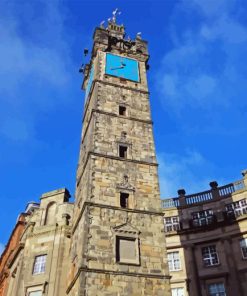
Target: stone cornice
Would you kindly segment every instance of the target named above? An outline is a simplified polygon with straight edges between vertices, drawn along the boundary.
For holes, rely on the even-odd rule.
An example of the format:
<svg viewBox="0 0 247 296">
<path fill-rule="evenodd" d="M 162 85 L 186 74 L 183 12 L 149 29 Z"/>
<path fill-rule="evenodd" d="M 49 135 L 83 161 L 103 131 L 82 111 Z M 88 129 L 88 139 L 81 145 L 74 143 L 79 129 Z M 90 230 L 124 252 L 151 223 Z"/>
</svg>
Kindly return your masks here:
<svg viewBox="0 0 247 296">
<path fill-rule="evenodd" d="M 91 206 L 94 207 L 110 209 L 115 210 L 127 212 L 134 213 L 145 214 L 149 215 L 162 216 L 164 215 L 162 211 L 159 212 L 147 210 L 133 209 L 122 208 L 120 207 L 104 204 L 101 204 L 85 201 L 79 215 L 73 227 L 72 228 L 72 234 L 74 233 L 84 212 L 86 208 Z"/>
<path fill-rule="evenodd" d="M 85 169 L 90 156 L 91 155 L 93 156 L 106 158 L 116 160 L 128 162 L 130 162 L 134 163 L 147 165 L 154 166 L 158 167 L 158 163 L 156 163 L 144 161 L 137 160 L 133 159 L 123 158 L 116 156 L 106 155 L 101 153 L 97 153 L 92 151 L 89 151 L 87 154 L 87 156 L 84 163 L 83 168 L 79 177 L 78 178 L 77 183 L 77 187 L 80 182 L 83 175 Z"/>
<path fill-rule="evenodd" d="M 90 103 L 92 95 L 95 85 L 97 82 L 100 83 L 111 86 L 117 87 L 123 89 L 129 90 L 141 93 L 149 95 L 151 93 L 148 91 L 146 91 L 134 88 L 135 87 L 130 87 L 109 82 L 100 80 L 99 79 L 95 79 L 92 83 L 91 89 L 89 95 L 88 93 L 87 101 L 86 101 L 84 113 L 82 122 L 84 122 L 85 115 L 86 115 L 88 107 Z"/>
<path fill-rule="evenodd" d="M 153 121 L 151 120 L 143 120 L 135 117 L 131 117 L 125 116 L 124 117 L 114 113 L 96 109 L 93 108 L 90 114 L 89 120 L 86 126 L 84 134 L 82 136 L 81 143 L 83 143 L 84 139 L 85 138 L 90 124 L 94 113 L 96 113 L 106 115 L 113 117 L 119 117 L 119 118 L 128 120 L 133 121 L 139 122 L 147 124 L 149 124 L 153 125 Z M 85 115 L 83 118 L 83 123 L 85 119 Z"/>
<path fill-rule="evenodd" d="M 149 278 L 165 280 L 170 280 L 172 276 L 164 274 L 160 274 L 150 273 L 151 274 L 145 273 L 140 273 L 130 272 L 120 271 L 108 270 L 92 268 L 88 268 L 87 266 L 84 266 L 79 268 L 74 278 L 69 285 L 66 291 L 67 295 L 73 287 L 81 272 L 92 273 L 96 273 L 107 274 L 117 276 L 126 276 L 144 278 Z"/>
</svg>

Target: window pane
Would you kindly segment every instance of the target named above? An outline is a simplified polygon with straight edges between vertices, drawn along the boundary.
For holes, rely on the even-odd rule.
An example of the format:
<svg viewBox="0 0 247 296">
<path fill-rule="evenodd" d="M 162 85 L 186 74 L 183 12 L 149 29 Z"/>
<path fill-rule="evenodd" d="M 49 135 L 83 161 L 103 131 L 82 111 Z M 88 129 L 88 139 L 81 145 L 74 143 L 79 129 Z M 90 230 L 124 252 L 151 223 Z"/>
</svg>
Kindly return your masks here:
<svg viewBox="0 0 247 296">
<path fill-rule="evenodd" d="M 184 289 L 182 288 L 173 288 L 171 289 L 172 293 L 172 296 L 184 296 Z"/>
<path fill-rule="evenodd" d="M 240 243 L 241 247 L 247 247 L 247 239 L 245 238 L 241 240 Z"/>
<path fill-rule="evenodd" d="M 174 216 L 172 217 L 167 217 L 164 219 L 165 223 L 165 226 L 166 232 L 176 231 L 180 230 L 179 216 L 178 218 L 178 216 Z"/>
<path fill-rule="evenodd" d="M 242 253 L 242 257 L 245 259 L 247 259 L 247 239 L 245 238 L 240 241 L 240 245 Z"/>
<path fill-rule="evenodd" d="M 211 246 L 205 247 L 202 248 L 202 256 L 205 266 L 210 266 L 217 265 L 219 263 L 217 251 L 216 253 L 216 246 L 214 245 Z"/>
<path fill-rule="evenodd" d="M 42 296 L 42 291 L 34 291 L 32 292 L 31 292 L 27 295 L 32 296 Z"/>
<path fill-rule="evenodd" d="M 179 253 L 180 252 L 172 252 L 167 254 L 169 270 L 172 271 L 180 270 L 181 268 Z"/>
<path fill-rule="evenodd" d="M 45 273 L 43 272 L 45 272 L 46 258 L 47 255 L 43 255 L 35 257 L 35 260 L 33 270 L 33 274 Z"/>
<path fill-rule="evenodd" d="M 216 284 L 211 284 L 208 286 L 209 294 L 211 296 L 223 296 L 227 295 L 225 293 L 225 288 L 223 283 L 214 283 Z"/>
</svg>

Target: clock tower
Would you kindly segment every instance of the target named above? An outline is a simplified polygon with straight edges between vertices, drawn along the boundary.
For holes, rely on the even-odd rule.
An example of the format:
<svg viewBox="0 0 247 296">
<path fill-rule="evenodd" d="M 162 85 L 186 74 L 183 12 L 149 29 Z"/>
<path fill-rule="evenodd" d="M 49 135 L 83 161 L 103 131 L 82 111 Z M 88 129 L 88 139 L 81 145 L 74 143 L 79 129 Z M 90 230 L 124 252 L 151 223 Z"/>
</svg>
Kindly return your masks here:
<svg viewBox="0 0 247 296">
<path fill-rule="evenodd" d="M 156 159 L 150 110 L 149 94 L 146 74 L 149 56 L 146 42 L 138 35 L 135 40 L 125 39 L 125 26 L 116 24 L 116 12 L 108 22 L 108 27 L 96 28 L 93 38 L 94 42 L 90 62 L 84 69 L 83 89 L 85 89 L 85 100 L 79 161 L 77 173 L 76 196 L 72 234 L 71 259 L 67 288 L 67 294 L 73 296 L 91 296 L 110 295 L 119 296 L 142 295 L 169 296 L 170 292 L 163 221 L 161 206 Z"/>
</svg>

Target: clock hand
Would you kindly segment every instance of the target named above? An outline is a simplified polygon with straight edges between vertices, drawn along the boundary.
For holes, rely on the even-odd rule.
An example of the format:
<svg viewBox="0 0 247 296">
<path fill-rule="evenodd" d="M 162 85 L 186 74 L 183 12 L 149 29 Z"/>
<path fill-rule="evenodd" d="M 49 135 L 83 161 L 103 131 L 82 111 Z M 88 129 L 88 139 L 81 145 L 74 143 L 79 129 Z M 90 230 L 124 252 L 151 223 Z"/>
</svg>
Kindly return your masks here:
<svg viewBox="0 0 247 296">
<path fill-rule="evenodd" d="M 119 66 L 121 67 L 110 68 L 110 70 L 112 70 L 123 69 L 125 67 L 123 66 Z"/>
</svg>

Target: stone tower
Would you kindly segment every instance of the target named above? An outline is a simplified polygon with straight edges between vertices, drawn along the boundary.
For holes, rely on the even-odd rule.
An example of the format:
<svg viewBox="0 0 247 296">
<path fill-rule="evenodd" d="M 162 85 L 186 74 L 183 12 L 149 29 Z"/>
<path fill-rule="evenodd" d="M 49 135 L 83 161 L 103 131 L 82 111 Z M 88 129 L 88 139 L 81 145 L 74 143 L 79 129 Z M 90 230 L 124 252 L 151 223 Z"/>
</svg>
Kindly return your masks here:
<svg viewBox="0 0 247 296">
<path fill-rule="evenodd" d="M 71 267 L 69 273 L 67 293 L 72 296 L 81 295 L 95 296 L 106 295 L 118 296 L 141 295 L 170 296 L 169 277 L 167 268 L 163 218 L 161 205 L 154 143 L 146 72 L 149 55 L 146 42 L 138 35 L 135 40 L 125 39 L 125 26 L 116 24 L 116 15 L 109 21 L 106 29 L 102 26 L 96 29 L 93 37 L 94 41 L 90 63 L 84 69 L 83 89 L 85 89 L 85 102 L 83 120 L 83 126 L 77 175 L 76 199 L 72 234 L 71 255 Z"/>
</svg>

